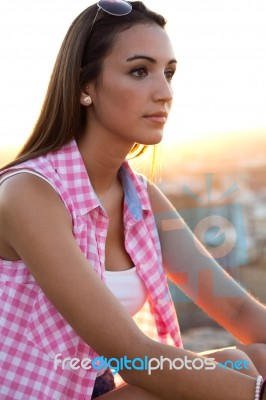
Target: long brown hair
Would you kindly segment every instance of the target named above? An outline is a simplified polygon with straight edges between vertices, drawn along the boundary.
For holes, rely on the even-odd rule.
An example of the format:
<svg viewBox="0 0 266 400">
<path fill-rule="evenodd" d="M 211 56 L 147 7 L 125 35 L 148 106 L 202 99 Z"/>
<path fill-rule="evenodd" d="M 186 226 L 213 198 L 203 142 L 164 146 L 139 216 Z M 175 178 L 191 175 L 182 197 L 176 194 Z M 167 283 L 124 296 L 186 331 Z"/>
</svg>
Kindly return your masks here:
<svg viewBox="0 0 266 400">
<path fill-rule="evenodd" d="M 127 15 L 118 18 L 100 10 L 92 30 L 91 29 L 98 7 L 96 3 L 83 11 L 72 23 L 64 39 L 58 54 L 41 111 L 38 119 L 29 138 L 13 162 L 4 167 L 12 166 L 47 153 L 56 150 L 73 139 L 81 136 L 85 122 L 85 108 L 80 103 L 80 92 L 88 82 L 93 81 L 97 83 L 100 79 L 103 60 L 112 49 L 117 34 L 137 24 L 148 24 L 155 23 L 164 29 L 166 22 L 164 17 L 146 8 L 142 2 L 134 1 L 132 5 L 132 11 Z M 146 146 L 135 144 L 129 154 L 135 156 L 144 152 Z"/>
</svg>

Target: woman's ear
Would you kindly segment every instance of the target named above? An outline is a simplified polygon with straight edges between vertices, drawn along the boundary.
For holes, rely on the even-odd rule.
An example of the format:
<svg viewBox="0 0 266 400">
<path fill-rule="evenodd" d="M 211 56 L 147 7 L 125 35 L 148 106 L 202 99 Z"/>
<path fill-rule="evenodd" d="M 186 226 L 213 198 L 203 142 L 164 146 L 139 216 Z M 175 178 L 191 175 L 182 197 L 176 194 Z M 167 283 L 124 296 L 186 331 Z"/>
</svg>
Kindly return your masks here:
<svg viewBox="0 0 266 400">
<path fill-rule="evenodd" d="M 84 106 L 90 106 L 92 103 L 92 99 L 90 95 L 89 94 L 89 90 L 88 86 L 85 86 L 84 90 L 81 92 L 80 99 L 80 103 Z"/>
</svg>

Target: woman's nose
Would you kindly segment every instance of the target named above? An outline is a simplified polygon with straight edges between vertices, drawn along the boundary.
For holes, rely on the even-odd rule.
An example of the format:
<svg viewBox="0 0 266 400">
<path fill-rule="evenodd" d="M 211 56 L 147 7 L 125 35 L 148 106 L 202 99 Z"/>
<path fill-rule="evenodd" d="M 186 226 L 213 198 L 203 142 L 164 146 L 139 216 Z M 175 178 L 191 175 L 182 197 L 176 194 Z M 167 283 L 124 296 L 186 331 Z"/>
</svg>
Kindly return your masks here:
<svg viewBox="0 0 266 400">
<path fill-rule="evenodd" d="M 159 78 L 161 79 L 156 79 L 156 88 L 154 92 L 154 97 L 155 101 L 170 102 L 173 100 L 173 90 L 171 84 L 166 78 L 165 76 L 161 77 Z"/>
</svg>

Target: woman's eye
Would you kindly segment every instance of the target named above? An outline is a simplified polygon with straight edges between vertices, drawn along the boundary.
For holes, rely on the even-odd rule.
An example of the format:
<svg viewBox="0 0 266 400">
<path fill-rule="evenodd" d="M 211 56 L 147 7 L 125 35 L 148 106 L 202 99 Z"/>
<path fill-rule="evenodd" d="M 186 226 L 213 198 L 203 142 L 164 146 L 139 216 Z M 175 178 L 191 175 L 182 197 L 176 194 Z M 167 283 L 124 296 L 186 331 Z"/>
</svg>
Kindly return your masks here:
<svg viewBox="0 0 266 400">
<path fill-rule="evenodd" d="M 165 72 L 166 79 L 170 82 L 172 79 L 175 73 L 175 70 L 171 69 L 167 69 Z"/>
<path fill-rule="evenodd" d="M 141 78 L 148 75 L 148 72 L 146 67 L 142 66 L 135 68 L 131 71 L 131 73 L 132 75 L 138 78 Z"/>
</svg>

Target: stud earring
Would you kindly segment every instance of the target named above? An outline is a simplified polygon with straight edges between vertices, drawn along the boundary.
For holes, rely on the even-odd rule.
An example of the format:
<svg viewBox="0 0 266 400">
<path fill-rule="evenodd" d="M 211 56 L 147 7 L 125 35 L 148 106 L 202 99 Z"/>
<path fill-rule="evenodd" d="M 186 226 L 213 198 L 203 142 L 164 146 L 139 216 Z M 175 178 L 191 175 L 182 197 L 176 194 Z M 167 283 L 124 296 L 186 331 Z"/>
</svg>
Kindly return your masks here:
<svg viewBox="0 0 266 400">
<path fill-rule="evenodd" d="M 90 96 L 87 96 L 83 98 L 83 100 L 86 106 L 90 106 L 92 104 L 92 100 Z"/>
</svg>

